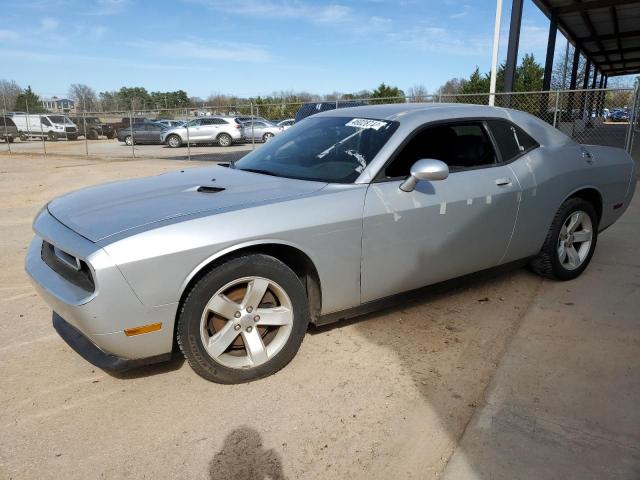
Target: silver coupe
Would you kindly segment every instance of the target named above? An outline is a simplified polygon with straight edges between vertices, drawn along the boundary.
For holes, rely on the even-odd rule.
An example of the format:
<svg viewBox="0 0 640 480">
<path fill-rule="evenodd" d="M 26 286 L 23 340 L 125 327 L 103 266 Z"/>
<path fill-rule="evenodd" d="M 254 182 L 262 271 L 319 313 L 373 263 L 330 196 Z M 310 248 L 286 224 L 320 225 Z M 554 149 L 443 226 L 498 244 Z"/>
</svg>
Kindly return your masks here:
<svg viewBox="0 0 640 480">
<path fill-rule="evenodd" d="M 198 375 L 220 383 L 239 383 L 270 375 L 283 367 L 296 355 L 309 323 L 322 324 L 361 314 L 413 289 L 501 265 L 526 260 L 537 274 L 568 281 L 580 275 L 590 262 L 599 233 L 615 222 L 628 207 L 636 186 L 633 159 L 619 148 L 580 145 L 538 118 L 517 110 L 467 105 L 394 104 L 333 110 L 309 117 L 231 165 L 198 168 L 82 189 L 53 200 L 38 213 L 33 225 L 35 236 L 26 255 L 26 269 L 39 293 L 52 308 L 54 328 L 78 353 L 102 368 L 118 369 L 166 359 L 180 350 Z"/>
</svg>

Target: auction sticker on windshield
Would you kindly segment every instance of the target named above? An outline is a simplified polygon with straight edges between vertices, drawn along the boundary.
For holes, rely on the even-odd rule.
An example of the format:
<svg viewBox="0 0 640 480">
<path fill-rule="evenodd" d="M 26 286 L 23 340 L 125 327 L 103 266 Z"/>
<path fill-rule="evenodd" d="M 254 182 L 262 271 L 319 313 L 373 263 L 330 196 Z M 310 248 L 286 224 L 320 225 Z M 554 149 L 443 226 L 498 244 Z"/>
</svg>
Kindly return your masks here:
<svg viewBox="0 0 640 480">
<path fill-rule="evenodd" d="M 387 126 L 387 122 L 376 120 L 358 118 L 354 118 L 344 125 L 351 127 L 371 129 L 378 130 L 383 127 Z"/>
</svg>

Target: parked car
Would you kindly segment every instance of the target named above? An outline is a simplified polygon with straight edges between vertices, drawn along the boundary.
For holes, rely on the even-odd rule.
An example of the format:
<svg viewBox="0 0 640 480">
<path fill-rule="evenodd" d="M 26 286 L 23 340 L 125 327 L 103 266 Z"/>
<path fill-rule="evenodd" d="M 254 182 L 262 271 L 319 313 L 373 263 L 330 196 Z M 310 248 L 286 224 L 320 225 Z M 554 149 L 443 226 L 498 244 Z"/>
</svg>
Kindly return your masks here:
<svg viewBox="0 0 640 480">
<path fill-rule="evenodd" d="M 76 140 L 78 136 L 77 126 L 65 115 L 49 114 L 22 114 L 14 113 L 11 118 L 18 129 L 20 139 L 24 141 L 30 138 L 45 138 L 52 141 L 63 138 L 71 140 Z"/>
<path fill-rule="evenodd" d="M 286 119 L 279 122 L 275 125 L 282 127 L 284 131 L 291 127 L 295 123 L 295 119 L 291 118 L 292 119 Z"/>
<path fill-rule="evenodd" d="M 118 122 L 113 122 L 108 124 L 116 131 L 122 128 L 130 127 L 129 126 L 132 119 L 134 124 L 139 123 L 144 123 L 152 121 L 145 117 L 124 117 Z"/>
<path fill-rule="evenodd" d="M 270 122 L 254 120 L 255 121 L 248 121 L 243 123 L 243 135 L 244 139 L 249 141 L 256 140 L 266 142 L 273 138 L 276 135 L 284 131 L 284 127 L 278 126 Z"/>
<path fill-rule="evenodd" d="M 11 117 L 7 116 L 0 116 L 0 139 L 2 139 L 9 143 L 13 143 L 15 139 L 19 137 L 18 129 Z"/>
<path fill-rule="evenodd" d="M 616 122 L 628 122 L 629 120 L 629 114 L 627 111 L 623 110 L 614 110 L 610 115 L 608 119 L 609 121 Z"/>
<path fill-rule="evenodd" d="M 315 114 L 227 167 L 192 168 L 150 177 L 105 184 L 57 197 L 40 210 L 33 224 L 35 235 L 26 254 L 26 271 L 40 294 L 53 309 L 53 325 L 67 343 L 99 367 L 119 369 L 170 358 L 176 344 L 197 374 L 215 382 L 234 383 L 250 381 L 276 372 L 295 356 L 310 323 L 320 325 L 368 312 L 407 291 L 499 265 L 522 261 L 542 276 L 564 281 L 576 278 L 588 267 L 600 233 L 619 219 L 630 204 L 636 187 L 634 161 L 622 148 L 580 145 L 539 118 L 516 110 L 475 105 L 416 104 L 370 105 Z"/>
<path fill-rule="evenodd" d="M 71 119 L 77 127 L 79 136 L 84 136 L 88 139 L 97 140 L 101 135 L 111 139 L 115 138 L 116 133 L 112 126 L 106 123 L 102 123 L 98 117 L 71 117 Z"/>
<path fill-rule="evenodd" d="M 129 146 L 133 144 L 158 144 L 162 143 L 161 136 L 167 130 L 165 126 L 151 121 L 134 123 L 132 128 L 130 127 L 122 128 L 117 131 L 117 139 Z"/>
<path fill-rule="evenodd" d="M 226 147 L 231 146 L 234 142 L 238 142 L 242 140 L 242 125 L 233 117 L 215 117 L 202 117 L 191 120 L 182 126 L 166 130 L 161 138 L 161 142 L 175 148 L 186 145 L 187 141 L 191 144 L 197 144 L 216 143 L 221 146 Z"/>
<path fill-rule="evenodd" d="M 244 123 L 253 120 L 266 122 L 271 123 L 269 120 L 263 117 L 257 116 L 236 116 L 235 119 L 242 123 Z"/>
<path fill-rule="evenodd" d="M 179 120 L 173 120 L 161 119 L 159 120 L 155 120 L 155 122 L 165 126 L 168 128 L 172 128 L 181 126 L 185 124 L 187 122 Z"/>
</svg>

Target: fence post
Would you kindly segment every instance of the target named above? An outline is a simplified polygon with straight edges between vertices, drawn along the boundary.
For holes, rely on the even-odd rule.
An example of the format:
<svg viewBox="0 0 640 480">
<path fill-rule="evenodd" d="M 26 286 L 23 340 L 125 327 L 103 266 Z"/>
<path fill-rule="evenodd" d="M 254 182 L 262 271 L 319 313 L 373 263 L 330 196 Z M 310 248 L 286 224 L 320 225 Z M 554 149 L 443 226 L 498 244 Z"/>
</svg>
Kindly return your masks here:
<svg viewBox="0 0 640 480">
<path fill-rule="evenodd" d="M 5 129 L 5 139 L 7 143 L 8 149 L 9 154 L 11 154 L 11 148 L 9 139 L 8 134 L 8 130 L 6 116 L 6 99 L 4 89 L 2 93 L 3 97 L 3 121 Z"/>
<path fill-rule="evenodd" d="M 188 161 L 191 161 L 190 144 L 190 140 L 189 125 L 190 121 L 188 115 L 187 117 L 186 129 L 187 133 L 187 145 L 188 157 Z"/>
<path fill-rule="evenodd" d="M 85 148 L 86 156 L 88 157 L 89 156 L 88 147 L 87 130 L 86 121 L 86 114 L 85 101 L 83 97 L 82 99 L 83 119 L 84 132 Z"/>
<path fill-rule="evenodd" d="M 131 102 L 131 109 L 129 113 L 130 124 L 130 128 L 131 144 L 132 158 L 135 158 L 135 147 L 134 149 L 135 141 L 133 131 L 133 99 Z"/>
<path fill-rule="evenodd" d="M 28 101 L 25 98 L 25 104 L 27 115 L 26 121 L 27 127 L 27 138 L 29 139 L 31 136 L 29 113 Z"/>
<path fill-rule="evenodd" d="M 553 126 L 556 127 L 557 127 L 557 118 L 559 106 L 559 102 L 560 92 L 559 90 L 556 90 L 556 98 L 554 111 L 553 122 Z"/>
<path fill-rule="evenodd" d="M 47 155 L 45 138 L 42 125 L 42 115 L 39 115 L 40 125 L 40 129 L 42 137 L 42 142 L 45 159 L 46 159 Z"/>
<path fill-rule="evenodd" d="M 639 99 L 640 95 L 640 82 L 636 81 L 636 84 L 634 90 L 634 99 L 630 113 L 629 118 L 629 126 L 627 130 L 627 134 L 625 140 L 625 149 L 630 155 L 632 150 L 633 145 L 634 129 L 634 124 L 636 120 L 637 115 L 637 111 L 640 107 Z"/>
<path fill-rule="evenodd" d="M 251 127 L 252 147 L 252 151 L 253 150 L 255 149 L 255 145 L 254 126 L 254 116 L 253 107 L 253 103 L 252 101 L 250 102 L 251 116 L 252 120 Z"/>
</svg>

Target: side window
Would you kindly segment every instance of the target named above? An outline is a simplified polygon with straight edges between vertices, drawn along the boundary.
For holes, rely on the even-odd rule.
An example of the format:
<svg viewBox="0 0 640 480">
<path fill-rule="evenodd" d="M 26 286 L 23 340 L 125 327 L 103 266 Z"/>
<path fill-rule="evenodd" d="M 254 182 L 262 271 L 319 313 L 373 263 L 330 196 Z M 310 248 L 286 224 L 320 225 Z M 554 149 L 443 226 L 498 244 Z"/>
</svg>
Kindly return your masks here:
<svg viewBox="0 0 640 480">
<path fill-rule="evenodd" d="M 507 121 L 499 120 L 489 120 L 488 123 L 502 156 L 502 161 L 507 162 L 512 160 L 518 156 L 523 152 L 530 150 L 538 145 L 532 138 L 521 129 Z"/>
<path fill-rule="evenodd" d="M 405 145 L 385 171 L 386 178 L 405 177 L 409 175 L 410 168 L 418 159 L 436 159 L 445 162 L 449 167 L 451 171 L 455 171 L 493 165 L 497 162 L 496 154 L 482 122 L 468 122 L 439 125 L 426 128 L 419 132 Z"/>
<path fill-rule="evenodd" d="M 226 125 L 227 123 L 228 122 L 221 118 L 215 118 L 214 120 L 213 118 L 213 123 L 219 125 Z"/>
<path fill-rule="evenodd" d="M 45 126 L 50 126 L 52 125 L 50 121 L 45 117 L 41 117 L 41 123 Z"/>
</svg>

